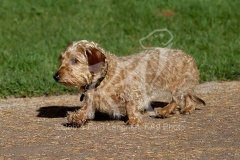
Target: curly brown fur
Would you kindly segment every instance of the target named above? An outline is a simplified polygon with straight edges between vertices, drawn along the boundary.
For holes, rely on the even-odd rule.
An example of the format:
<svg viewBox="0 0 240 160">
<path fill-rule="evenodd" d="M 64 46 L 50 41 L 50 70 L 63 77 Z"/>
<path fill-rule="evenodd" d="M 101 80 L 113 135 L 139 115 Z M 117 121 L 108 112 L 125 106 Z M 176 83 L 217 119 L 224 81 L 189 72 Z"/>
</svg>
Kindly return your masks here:
<svg viewBox="0 0 240 160">
<path fill-rule="evenodd" d="M 193 58 L 180 50 L 176 50 L 161 48 L 157 48 L 128 56 L 122 57 L 118 57 L 108 52 L 106 52 L 96 43 L 84 40 L 69 44 L 66 49 L 59 58 L 61 65 L 54 77 L 56 81 L 64 85 L 72 87 L 76 87 L 83 93 L 84 97 L 82 103 L 82 109 L 68 114 L 68 121 L 71 123 L 83 124 L 86 120 L 94 118 L 96 110 L 107 113 L 115 117 L 128 116 L 127 124 L 134 125 L 138 125 L 142 123 L 142 117 L 140 112 L 145 110 L 151 107 L 150 102 L 161 97 L 161 92 L 163 91 L 171 93 L 172 99 L 170 103 L 163 108 L 155 108 L 158 117 L 168 117 L 177 112 L 188 114 L 194 110 L 196 102 L 206 103 L 195 95 L 193 91 L 199 80 L 199 72 Z"/>
</svg>

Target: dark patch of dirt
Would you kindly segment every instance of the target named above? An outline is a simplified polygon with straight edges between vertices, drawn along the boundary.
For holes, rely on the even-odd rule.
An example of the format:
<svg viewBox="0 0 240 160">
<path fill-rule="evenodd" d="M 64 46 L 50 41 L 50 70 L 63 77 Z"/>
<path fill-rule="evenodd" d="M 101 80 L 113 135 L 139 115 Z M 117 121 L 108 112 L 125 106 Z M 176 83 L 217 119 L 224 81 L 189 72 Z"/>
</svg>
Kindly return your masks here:
<svg viewBox="0 0 240 160">
<path fill-rule="evenodd" d="M 168 18 L 173 16 L 177 13 L 171 10 L 161 10 L 163 11 L 158 11 L 158 15 L 160 15 Z"/>
<path fill-rule="evenodd" d="M 0 127 L 0 160 L 5 159 L 107 159 L 236 159 L 240 159 L 240 82 L 237 81 L 233 82 L 224 82 L 220 83 L 214 82 L 208 82 L 200 85 L 195 89 L 198 96 L 205 100 L 206 106 L 201 106 L 193 113 L 189 115 L 177 115 L 170 118 L 162 119 L 151 118 L 146 112 L 144 115 L 144 125 L 140 127 L 133 127 L 125 126 L 123 120 L 112 120 L 106 115 L 98 115 L 96 120 L 89 121 L 86 125 L 80 128 L 66 125 L 66 120 L 65 116 L 68 111 L 73 111 L 79 108 L 79 96 L 75 95 L 69 95 L 46 97 L 10 99 L 0 99 L 0 114 L 1 118 Z"/>
</svg>

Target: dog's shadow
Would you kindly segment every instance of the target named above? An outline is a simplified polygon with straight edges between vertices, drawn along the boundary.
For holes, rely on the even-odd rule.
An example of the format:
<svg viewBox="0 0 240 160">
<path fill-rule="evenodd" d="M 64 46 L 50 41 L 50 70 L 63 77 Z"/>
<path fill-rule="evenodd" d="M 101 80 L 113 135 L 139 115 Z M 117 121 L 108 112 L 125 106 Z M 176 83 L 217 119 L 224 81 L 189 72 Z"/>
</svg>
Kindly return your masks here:
<svg viewBox="0 0 240 160">
<path fill-rule="evenodd" d="M 67 112 L 71 112 L 76 111 L 80 109 L 80 107 L 74 106 L 43 106 L 45 107 L 41 107 L 36 111 L 38 112 L 37 117 L 50 118 L 63 118 L 67 116 Z M 96 112 L 94 120 L 109 120 L 113 119 L 112 117 L 107 114 L 102 113 L 98 112 Z M 154 108 L 157 107 L 161 107 L 161 108 L 167 105 L 169 103 L 161 102 L 151 102 L 151 106 Z"/>
<path fill-rule="evenodd" d="M 38 112 L 37 117 L 48 118 L 62 118 L 66 117 L 68 112 L 70 111 L 71 112 L 79 110 L 82 107 L 70 106 L 43 106 L 45 107 L 41 107 L 36 111 Z M 96 111 L 94 121 L 104 121 L 115 120 L 117 119 L 115 119 L 109 115 L 105 113 L 97 112 Z M 152 101 L 150 105 L 151 105 L 152 109 L 157 108 L 161 108 L 165 107 L 168 103 L 164 102 L 154 101 Z M 121 120 L 125 122 L 127 121 L 127 117 L 125 116 L 117 120 L 119 120 Z M 63 124 L 63 126 L 70 127 L 73 125 L 71 124 L 65 123 L 67 124 Z M 196 108 L 196 110 L 201 110 L 197 108 Z M 73 127 L 75 127 L 74 125 Z"/>
<path fill-rule="evenodd" d="M 38 112 L 37 117 L 48 118 L 63 118 L 67 116 L 67 112 L 71 112 L 79 110 L 82 107 L 70 106 L 44 106 L 46 107 L 41 107 L 36 111 Z M 102 121 L 113 120 L 113 118 L 107 114 L 101 113 L 96 111 L 94 120 L 97 121 Z"/>
<path fill-rule="evenodd" d="M 50 118 L 62 118 L 66 117 L 68 111 L 75 111 L 79 109 L 80 109 L 80 107 L 68 106 L 44 106 L 46 107 L 41 107 L 37 110 L 38 114 L 37 117 Z"/>
</svg>

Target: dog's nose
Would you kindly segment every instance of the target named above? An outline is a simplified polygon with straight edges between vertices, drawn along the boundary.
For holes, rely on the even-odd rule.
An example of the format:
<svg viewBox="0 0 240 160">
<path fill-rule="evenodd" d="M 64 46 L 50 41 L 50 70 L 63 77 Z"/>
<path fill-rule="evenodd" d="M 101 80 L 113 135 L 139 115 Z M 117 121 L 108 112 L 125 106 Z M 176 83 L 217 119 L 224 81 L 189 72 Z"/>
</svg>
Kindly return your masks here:
<svg viewBox="0 0 240 160">
<path fill-rule="evenodd" d="M 58 82 L 60 80 L 60 76 L 57 72 L 53 77 L 55 80 L 56 81 Z"/>
</svg>

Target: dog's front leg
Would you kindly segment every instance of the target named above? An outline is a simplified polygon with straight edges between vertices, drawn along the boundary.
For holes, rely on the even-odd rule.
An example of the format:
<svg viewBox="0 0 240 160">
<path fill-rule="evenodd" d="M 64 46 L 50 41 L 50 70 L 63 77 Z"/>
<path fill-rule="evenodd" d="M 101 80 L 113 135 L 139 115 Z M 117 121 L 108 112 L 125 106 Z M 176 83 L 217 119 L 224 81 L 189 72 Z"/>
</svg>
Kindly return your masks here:
<svg viewBox="0 0 240 160">
<path fill-rule="evenodd" d="M 67 119 L 69 123 L 77 124 L 78 125 L 82 125 L 89 119 L 93 119 L 95 115 L 95 110 L 92 105 L 92 103 L 87 102 L 83 107 L 75 112 L 68 112 Z"/>
<path fill-rule="evenodd" d="M 133 103 L 135 102 L 128 102 L 126 108 L 128 119 L 129 120 L 125 123 L 128 125 L 134 126 L 138 126 L 142 124 L 142 116 L 138 109 L 136 104 Z"/>
</svg>

